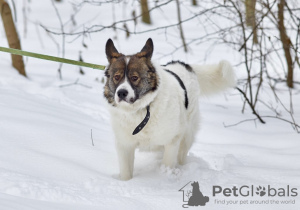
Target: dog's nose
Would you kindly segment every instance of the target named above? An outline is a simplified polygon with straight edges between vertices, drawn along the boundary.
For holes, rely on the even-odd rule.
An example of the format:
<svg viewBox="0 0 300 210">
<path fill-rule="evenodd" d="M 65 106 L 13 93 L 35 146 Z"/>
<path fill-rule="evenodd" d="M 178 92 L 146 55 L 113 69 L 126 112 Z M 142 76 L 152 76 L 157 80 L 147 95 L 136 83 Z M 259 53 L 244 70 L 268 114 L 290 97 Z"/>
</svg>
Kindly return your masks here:
<svg viewBox="0 0 300 210">
<path fill-rule="evenodd" d="M 121 99 L 125 99 L 128 94 L 128 91 L 126 89 L 122 89 L 117 92 L 119 93 L 117 93 L 119 98 Z"/>
</svg>

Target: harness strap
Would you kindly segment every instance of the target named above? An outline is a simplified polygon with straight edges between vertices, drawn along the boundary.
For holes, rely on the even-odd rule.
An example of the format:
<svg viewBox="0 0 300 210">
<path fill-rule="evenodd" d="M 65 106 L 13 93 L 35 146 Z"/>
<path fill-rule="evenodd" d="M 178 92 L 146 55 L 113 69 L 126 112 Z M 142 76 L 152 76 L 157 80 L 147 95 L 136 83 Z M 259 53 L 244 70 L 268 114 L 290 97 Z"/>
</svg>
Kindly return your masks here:
<svg viewBox="0 0 300 210">
<path fill-rule="evenodd" d="M 184 91 L 185 97 L 185 101 L 184 105 L 185 103 L 185 107 L 187 110 L 188 106 L 188 102 L 189 104 L 188 99 L 186 88 L 183 82 L 177 74 L 167 69 L 163 69 L 175 77 L 179 83 L 181 87 Z"/>
</svg>

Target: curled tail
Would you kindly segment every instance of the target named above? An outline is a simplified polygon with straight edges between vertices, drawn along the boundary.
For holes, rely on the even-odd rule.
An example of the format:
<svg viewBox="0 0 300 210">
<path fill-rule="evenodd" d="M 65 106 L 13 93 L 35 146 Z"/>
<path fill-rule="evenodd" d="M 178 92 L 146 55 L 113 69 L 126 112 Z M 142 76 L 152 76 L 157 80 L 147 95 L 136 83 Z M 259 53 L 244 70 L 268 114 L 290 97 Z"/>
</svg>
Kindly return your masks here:
<svg viewBox="0 0 300 210">
<path fill-rule="evenodd" d="M 236 81 L 235 74 L 231 65 L 228 61 L 219 61 L 219 64 L 211 65 L 191 65 L 197 76 L 200 88 L 201 94 L 202 95 L 209 95 L 218 93 L 228 88 L 233 87 L 236 85 Z"/>
</svg>

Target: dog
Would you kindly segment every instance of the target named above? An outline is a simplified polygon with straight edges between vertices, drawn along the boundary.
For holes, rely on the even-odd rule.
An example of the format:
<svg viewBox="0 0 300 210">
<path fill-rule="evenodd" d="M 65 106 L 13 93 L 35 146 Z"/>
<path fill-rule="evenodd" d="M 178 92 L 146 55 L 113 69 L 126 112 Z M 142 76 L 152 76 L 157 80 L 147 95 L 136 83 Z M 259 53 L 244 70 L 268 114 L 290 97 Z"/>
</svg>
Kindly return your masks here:
<svg viewBox="0 0 300 210">
<path fill-rule="evenodd" d="M 231 65 L 226 61 L 221 61 L 219 64 L 202 66 L 200 65 L 189 65 L 179 61 L 172 61 L 165 65 L 159 65 L 152 62 L 151 59 L 154 48 L 152 39 L 149 38 L 140 52 L 133 55 L 125 55 L 121 53 L 116 49 L 112 40 L 108 39 L 106 46 L 106 54 L 109 64 L 105 70 L 106 82 L 104 86 L 104 96 L 108 104 L 112 126 L 115 136 L 115 143 L 119 161 L 120 177 L 121 180 L 128 180 L 132 178 L 133 174 L 135 150 L 137 147 L 151 149 L 149 150 L 163 149 L 164 153 L 162 163 L 166 167 L 174 168 L 177 163 L 184 164 L 189 150 L 191 147 L 199 126 L 199 107 L 198 100 L 201 95 L 207 95 L 219 92 L 231 87 L 235 87 L 235 75 Z"/>
</svg>

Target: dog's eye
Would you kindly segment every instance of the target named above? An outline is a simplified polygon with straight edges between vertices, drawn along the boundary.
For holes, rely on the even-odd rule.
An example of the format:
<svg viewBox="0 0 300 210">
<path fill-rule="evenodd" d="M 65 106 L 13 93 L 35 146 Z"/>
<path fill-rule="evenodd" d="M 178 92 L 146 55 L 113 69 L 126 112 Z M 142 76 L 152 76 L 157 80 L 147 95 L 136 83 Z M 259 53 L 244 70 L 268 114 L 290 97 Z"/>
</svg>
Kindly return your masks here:
<svg viewBox="0 0 300 210">
<path fill-rule="evenodd" d="M 114 78 L 117 82 L 120 78 L 120 75 L 115 75 Z"/>
<path fill-rule="evenodd" d="M 137 81 L 138 79 L 138 77 L 136 76 L 132 76 L 131 79 L 133 82 Z"/>
</svg>

